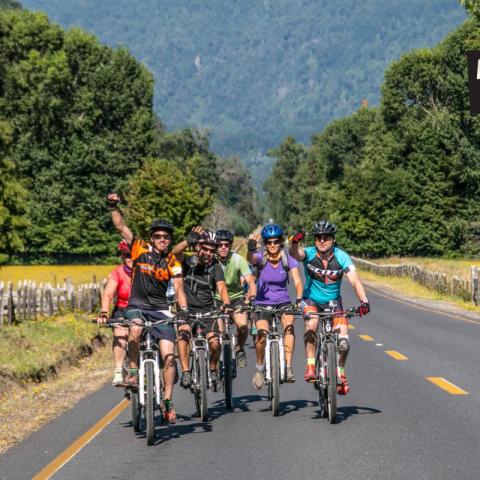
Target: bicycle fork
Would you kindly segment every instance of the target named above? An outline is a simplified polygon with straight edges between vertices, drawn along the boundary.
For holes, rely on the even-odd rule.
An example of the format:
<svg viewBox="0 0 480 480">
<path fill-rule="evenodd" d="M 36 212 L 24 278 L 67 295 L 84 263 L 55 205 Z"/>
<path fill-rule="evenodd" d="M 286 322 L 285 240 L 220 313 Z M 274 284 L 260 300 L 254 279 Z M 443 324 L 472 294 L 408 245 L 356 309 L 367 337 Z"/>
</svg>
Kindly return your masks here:
<svg viewBox="0 0 480 480">
<path fill-rule="evenodd" d="M 143 407 L 145 404 L 145 365 L 152 362 L 154 370 L 155 394 L 156 402 L 158 406 L 161 404 L 160 379 L 160 371 L 158 359 L 158 353 L 155 351 L 151 351 L 149 352 L 140 352 L 139 384 L 139 395 L 140 403 Z M 153 358 L 145 358 L 145 353 L 153 356 Z"/>
<path fill-rule="evenodd" d="M 283 337 L 276 333 L 269 333 L 267 337 L 266 344 L 265 353 L 265 379 L 267 382 L 271 382 L 271 365 L 270 358 L 271 346 L 274 342 L 278 343 L 279 347 L 280 381 L 283 382 L 285 377 L 285 354 L 284 352 Z"/>
</svg>

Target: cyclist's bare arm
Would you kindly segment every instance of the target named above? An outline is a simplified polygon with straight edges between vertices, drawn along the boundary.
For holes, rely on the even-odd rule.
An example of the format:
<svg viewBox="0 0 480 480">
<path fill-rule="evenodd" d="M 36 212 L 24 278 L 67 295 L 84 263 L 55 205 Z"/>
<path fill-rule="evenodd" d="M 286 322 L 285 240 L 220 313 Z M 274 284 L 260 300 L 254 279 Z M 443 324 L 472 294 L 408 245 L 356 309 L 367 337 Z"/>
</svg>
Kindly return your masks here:
<svg viewBox="0 0 480 480">
<path fill-rule="evenodd" d="M 360 280 L 358 273 L 354 270 L 349 270 L 345 275 L 349 282 L 352 286 L 359 301 L 362 302 L 367 301 L 367 298 L 365 290 Z"/>
<path fill-rule="evenodd" d="M 298 261 L 303 261 L 305 258 L 305 252 L 302 246 L 297 242 L 291 242 L 289 250 L 290 255 Z"/>
<path fill-rule="evenodd" d="M 224 304 L 229 304 L 230 302 L 227 286 L 225 281 L 221 280 L 220 280 L 216 282 L 217 290 L 219 294 L 220 298 Z"/>
<path fill-rule="evenodd" d="M 105 286 L 101 301 L 101 312 L 108 312 L 111 304 L 115 296 L 118 286 L 118 282 L 112 278 L 108 278 L 107 282 Z"/>
<path fill-rule="evenodd" d="M 250 264 L 255 265 L 257 264 L 257 259 L 255 256 L 256 251 L 251 251 L 249 248 L 247 251 L 247 260 Z M 254 234 L 249 235 L 249 240 L 248 244 L 252 240 L 256 242 L 258 246 L 258 243 L 260 239 L 260 233 L 256 233 Z"/>
<path fill-rule="evenodd" d="M 256 285 L 256 279 L 254 275 L 253 274 L 249 274 L 244 277 L 244 279 L 248 286 L 247 298 L 256 297 L 257 288 Z"/>
<path fill-rule="evenodd" d="M 173 277 L 173 283 L 175 290 L 178 304 L 181 309 L 186 309 L 188 306 L 186 296 L 184 290 L 184 286 L 183 277 L 180 275 L 176 275 L 178 276 Z"/>
<path fill-rule="evenodd" d="M 300 273 L 298 268 L 292 268 L 290 271 L 292 277 L 296 292 L 296 298 L 300 300 L 303 296 L 303 284 L 302 282 Z"/>
<path fill-rule="evenodd" d="M 130 246 L 133 240 L 133 235 L 131 231 L 125 223 L 123 216 L 121 212 L 118 207 L 120 199 L 117 193 L 111 193 L 106 197 L 111 206 L 111 213 L 112 221 L 116 229 L 125 241 L 126 241 Z"/>
</svg>

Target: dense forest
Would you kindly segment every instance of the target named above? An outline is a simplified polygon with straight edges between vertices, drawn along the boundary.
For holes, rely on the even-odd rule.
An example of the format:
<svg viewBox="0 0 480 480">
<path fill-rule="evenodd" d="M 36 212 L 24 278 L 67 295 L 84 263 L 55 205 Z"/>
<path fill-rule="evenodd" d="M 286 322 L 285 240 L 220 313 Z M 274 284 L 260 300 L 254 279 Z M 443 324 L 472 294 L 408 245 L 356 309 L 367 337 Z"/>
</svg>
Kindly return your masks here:
<svg viewBox="0 0 480 480">
<path fill-rule="evenodd" d="M 124 45 L 148 67 L 155 77 L 154 103 L 156 112 L 170 130 L 192 125 L 210 130 L 213 150 L 222 155 L 238 154 L 245 160 L 258 187 L 268 175 L 269 167 L 265 152 L 276 145 L 287 135 L 291 135 L 306 143 L 314 133 L 322 130 L 331 120 L 350 114 L 367 98 L 372 106 L 379 103 L 379 88 L 387 65 L 411 48 L 430 47 L 465 20 L 465 13 L 456 0 L 343 0 L 334 2 L 325 0 L 180 0 L 159 2 L 155 0 L 86 0 L 79 1 L 51 0 L 24 0 L 25 7 L 46 11 L 51 18 L 65 27 L 81 26 L 110 46 Z"/>
<path fill-rule="evenodd" d="M 124 48 L 111 49 L 86 32 L 78 28 L 65 31 L 50 22 L 45 14 L 18 9 L 1 9 L 0 14 L 0 261 L 54 262 L 101 261 L 112 255 L 117 238 L 105 207 L 105 196 L 110 191 L 120 191 L 129 223 L 139 234 L 145 234 L 148 224 L 157 216 L 170 217 L 177 227 L 177 237 L 208 216 L 205 222 L 231 227 L 239 233 L 247 233 L 258 220 L 256 199 L 248 172 L 237 158 L 222 159 L 211 152 L 206 134 L 193 129 L 167 133 L 153 111 L 153 78 L 150 72 Z M 242 196 L 241 203 L 232 192 Z"/>
<path fill-rule="evenodd" d="M 480 255 L 480 118 L 469 113 L 466 51 L 480 49 L 480 21 L 473 19 L 467 21 L 433 48 L 415 50 L 404 55 L 387 69 L 382 87 L 381 102 L 379 108 L 361 108 L 352 114 L 332 122 L 320 133 L 314 135 L 311 147 L 287 137 L 271 153 L 277 160 L 266 186 L 269 206 L 274 216 L 292 229 L 302 226 L 308 230 L 314 221 L 327 217 L 339 224 L 339 242 L 353 253 L 373 256 L 392 255 L 449 256 Z"/>
</svg>

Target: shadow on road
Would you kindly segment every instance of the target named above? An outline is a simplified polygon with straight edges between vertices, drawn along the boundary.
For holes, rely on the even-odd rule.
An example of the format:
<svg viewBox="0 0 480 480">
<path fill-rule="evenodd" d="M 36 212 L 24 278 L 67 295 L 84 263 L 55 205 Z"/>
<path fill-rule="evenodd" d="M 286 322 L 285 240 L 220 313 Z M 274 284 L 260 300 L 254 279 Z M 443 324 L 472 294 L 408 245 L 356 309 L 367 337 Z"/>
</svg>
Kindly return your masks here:
<svg viewBox="0 0 480 480">
<path fill-rule="evenodd" d="M 369 415 L 373 414 L 382 413 L 382 411 L 374 408 L 367 407 L 349 406 L 343 407 L 337 407 L 337 419 L 336 423 L 338 424 L 346 420 L 350 417 L 356 415 Z M 316 415 L 311 418 L 322 418 L 322 412 L 318 411 Z"/>
</svg>

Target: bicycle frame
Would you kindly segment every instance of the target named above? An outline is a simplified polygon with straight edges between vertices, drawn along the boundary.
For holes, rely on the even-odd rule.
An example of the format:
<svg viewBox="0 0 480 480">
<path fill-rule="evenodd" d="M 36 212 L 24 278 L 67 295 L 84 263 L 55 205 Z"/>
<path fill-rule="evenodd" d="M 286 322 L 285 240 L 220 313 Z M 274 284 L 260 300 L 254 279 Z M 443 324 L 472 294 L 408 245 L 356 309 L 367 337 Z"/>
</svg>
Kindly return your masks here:
<svg viewBox="0 0 480 480">
<path fill-rule="evenodd" d="M 160 372 L 160 367 L 159 354 L 155 347 L 155 343 L 152 338 L 150 332 L 152 325 L 151 321 L 145 320 L 144 329 L 142 333 L 143 339 L 141 343 L 139 354 L 139 397 L 140 403 L 143 407 L 145 404 L 145 367 L 147 363 L 152 363 L 154 368 L 155 394 L 157 405 L 161 404 Z M 142 348 L 142 344 L 144 344 L 145 348 Z"/>
<path fill-rule="evenodd" d="M 285 357 L 283 339 L 283 333 L 278 330 L 278 322 L 279 320 L 277 312 L 272 311 L 271 329 L 268 334 L 266 339 L 265 358 L 265 378 L 266 382 L 271 382 L 272 377 L 271 372 L 270 356 L 269 353 L 271 349 L 271 345 L 275 342 L 279 344 L 279 349 L 280 377 L 280 382 L 284 383 L 285 375 Z M 269 309 L 264 309 L 265 312 Z"/>
</svg>

